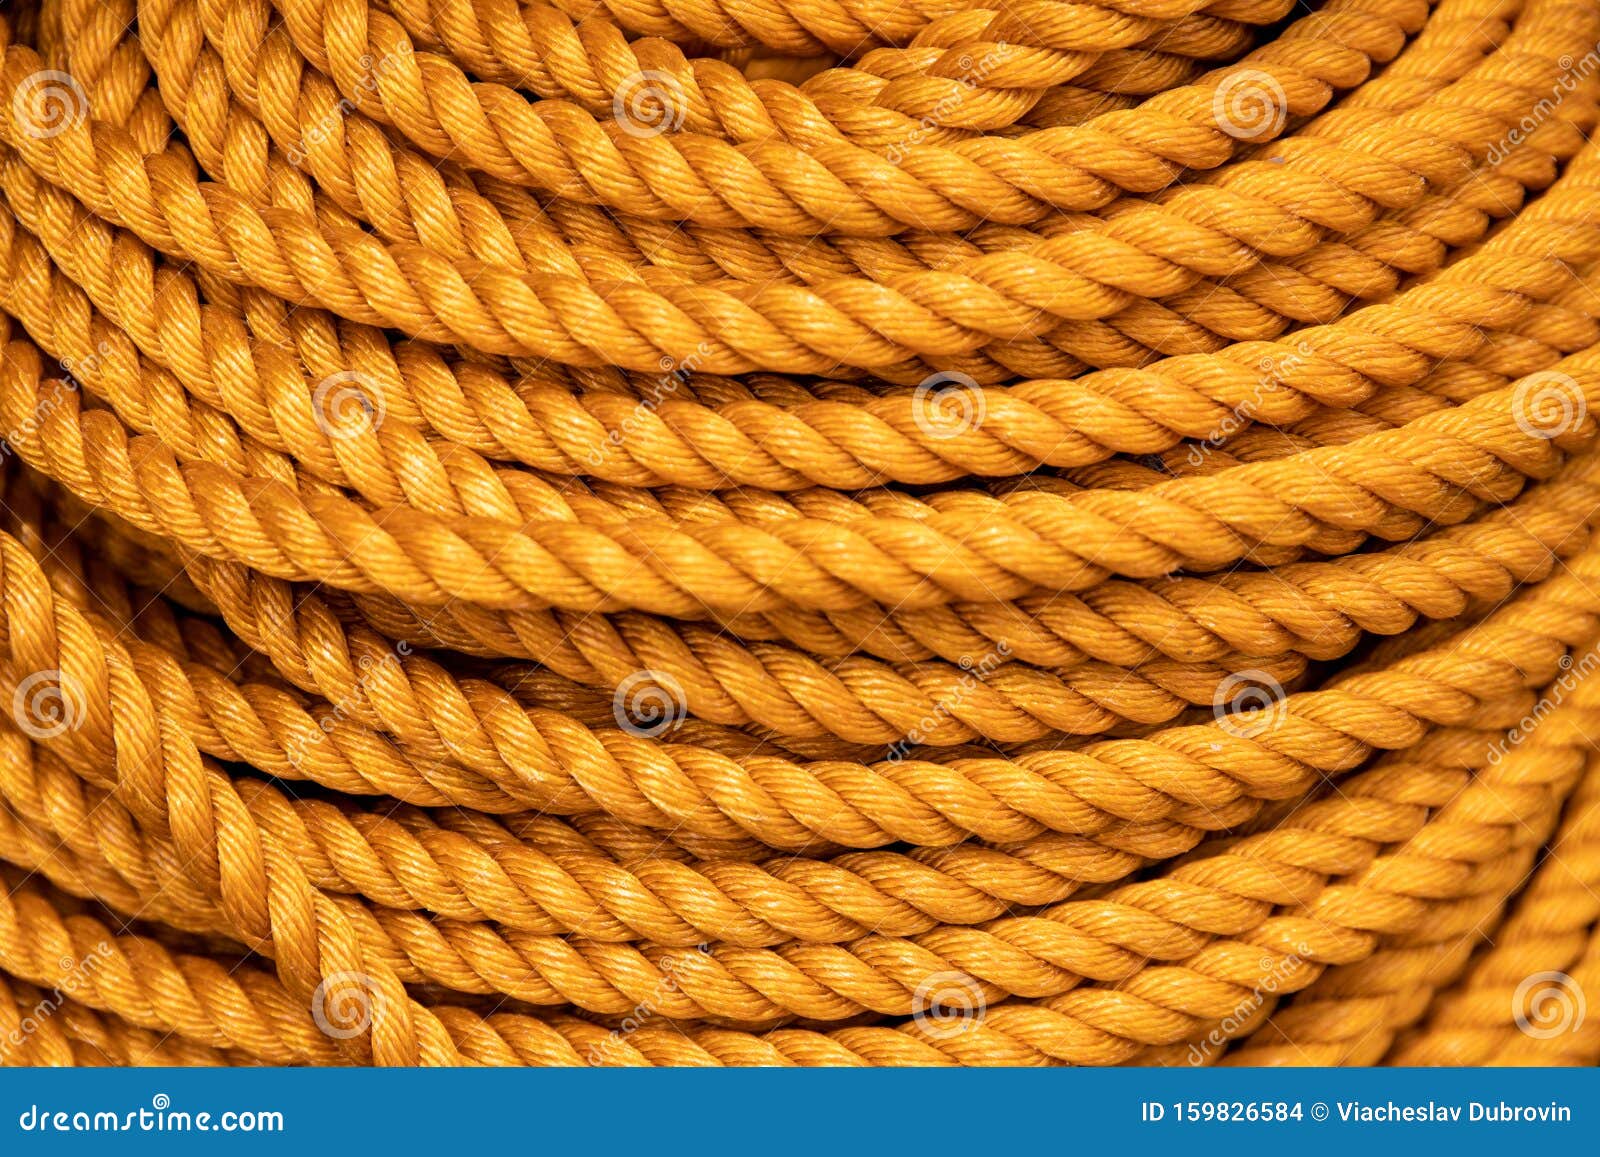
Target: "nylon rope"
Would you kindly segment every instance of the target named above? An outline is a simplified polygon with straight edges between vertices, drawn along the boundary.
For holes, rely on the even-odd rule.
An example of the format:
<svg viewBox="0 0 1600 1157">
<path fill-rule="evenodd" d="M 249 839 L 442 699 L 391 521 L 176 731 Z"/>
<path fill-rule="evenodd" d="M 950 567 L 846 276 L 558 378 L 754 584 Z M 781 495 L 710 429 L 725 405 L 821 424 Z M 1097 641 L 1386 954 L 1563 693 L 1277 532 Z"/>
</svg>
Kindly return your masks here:
<svg viewBox="0 0 1600 1157">
<path fill-rule="evenodd" d="M 1600 1020 L 1583 1014 L 1600 983 L 1600 447 L 1600 150 L 1600 9 L 1574 0 L 956 0 L 607 0 L 17 0 L 0 13 L 0 702 L 0 1062 L 60 1065 L 1084 1065 L 1600 1063 Z"/>
</svg>

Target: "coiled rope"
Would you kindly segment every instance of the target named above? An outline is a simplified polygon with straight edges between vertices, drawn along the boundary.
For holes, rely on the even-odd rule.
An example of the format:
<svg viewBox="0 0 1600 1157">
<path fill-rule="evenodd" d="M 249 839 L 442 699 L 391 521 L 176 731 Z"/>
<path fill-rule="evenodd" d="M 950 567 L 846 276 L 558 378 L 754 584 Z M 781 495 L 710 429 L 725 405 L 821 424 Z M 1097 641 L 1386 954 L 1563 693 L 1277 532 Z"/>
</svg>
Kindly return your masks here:
<svg viewBox="0 0 1600 1157">
<path fill-rule="evenodd" d="M 30 0 L 0 23 L 0 704 L 0 1059 L 9 1064 L 883 1065 L 1600 1063 L 1583 993 L 1600 989 L 1600 484 L 1600 150 L 1600 9 L 1564 0 L 1011 0 L 1007 3 L 699 0 Z"/>
</svg>

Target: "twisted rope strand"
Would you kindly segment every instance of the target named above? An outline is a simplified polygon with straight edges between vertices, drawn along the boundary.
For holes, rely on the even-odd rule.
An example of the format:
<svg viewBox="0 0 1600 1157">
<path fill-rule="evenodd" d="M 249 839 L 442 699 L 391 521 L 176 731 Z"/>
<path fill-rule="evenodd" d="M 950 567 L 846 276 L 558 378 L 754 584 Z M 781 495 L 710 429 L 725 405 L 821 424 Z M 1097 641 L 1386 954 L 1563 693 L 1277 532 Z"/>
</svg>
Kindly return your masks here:
<svg viewBox="0 0 1600 1157">
<path fill-rule="evenodd" d="M 1559 1016 L 1600 979 L 1594 844 L 1600 572 L 1594 407 L 1600 405 L 1599 14 L 1571 0 L 1339 0 L 1296 14 L 1281 0 L 1021 0 L 1017 3 L 673 0 L 23 0 L 0 23 L 0 705 L 0 1062 L 8 1064 L 807 1065 L 1594 1063 L 1600 1036 Z"/>
</svg>

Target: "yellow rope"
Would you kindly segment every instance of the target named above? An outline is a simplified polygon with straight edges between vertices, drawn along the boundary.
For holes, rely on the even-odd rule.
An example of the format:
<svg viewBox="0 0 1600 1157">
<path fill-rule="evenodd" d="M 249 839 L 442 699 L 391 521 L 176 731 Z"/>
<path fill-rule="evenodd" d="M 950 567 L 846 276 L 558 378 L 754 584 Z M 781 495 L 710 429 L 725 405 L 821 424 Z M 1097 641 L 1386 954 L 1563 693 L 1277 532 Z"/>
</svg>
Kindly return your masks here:
<svg viewBox="0 0 1600 1157">
<path fill-rule="evenodd" d="M 657 2 L 415 0 L 30 0 L 0 27 L 0 705 L 0 1060 L 7 1064 L 825 1065 L 1600 1062 L 1583 990 L 1600 984 L 1600 679 L 1600 425 L 1600 149 L 1600 11 L 1568 0 L 1183 0 Z"/>
</svg>

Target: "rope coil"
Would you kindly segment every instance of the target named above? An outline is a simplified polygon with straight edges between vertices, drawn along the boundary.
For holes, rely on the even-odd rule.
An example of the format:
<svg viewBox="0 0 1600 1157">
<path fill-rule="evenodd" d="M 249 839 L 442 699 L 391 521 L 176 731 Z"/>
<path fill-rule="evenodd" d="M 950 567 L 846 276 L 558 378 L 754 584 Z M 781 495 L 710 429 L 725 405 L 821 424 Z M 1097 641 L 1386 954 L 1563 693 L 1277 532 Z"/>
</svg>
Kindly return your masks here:
<svg viewBox="0 0 1600 1157">
<path fill-rule="evenodd" d="M 0 704 L 0 1062 L 7 1064 L 629 1065 L 1596 1064 L 1600 1043 L 1583 995 L 1600 989 L 1600 571 L 1600 297 L 1599 11 L 1563 0 L 1101 0 L 583 4 L 541 0 L 29 0 L 0 15 Z"/>
</svg>

